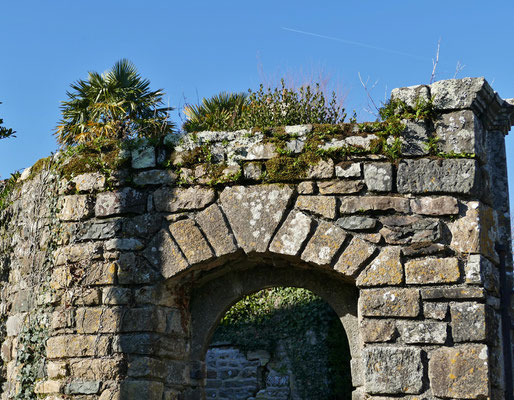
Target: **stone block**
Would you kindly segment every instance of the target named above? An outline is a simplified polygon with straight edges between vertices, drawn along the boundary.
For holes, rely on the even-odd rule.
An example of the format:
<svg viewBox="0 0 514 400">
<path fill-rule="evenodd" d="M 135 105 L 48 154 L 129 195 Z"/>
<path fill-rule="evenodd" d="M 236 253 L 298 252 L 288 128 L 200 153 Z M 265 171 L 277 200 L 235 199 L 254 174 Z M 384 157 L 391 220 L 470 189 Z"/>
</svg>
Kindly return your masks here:
<svg viewBox="0 0 514 400">
<path fill-rule="evenodd" d="M 460 273 L 458 259 L 456 258 L 426 258 L 408 261 L 405 265 L 405 278 L 407 284 L 423 284 L 446 283 L 456 283 L 460 278 Z"/>
<path fill-rule="evenodd" d="M 95 213 L 97 217 L 102 217 L 130 213 L 142 214 L 145 210 L 146 202 L 146 196 L 139 192 L 131 188 L 126 188 L 116 191 L 98 193 L 95 208 Z"/>
<path fill-rule="evenodd" d="M 342 245 L 346 237 L 345 232 L 332 223 L 321 221 L 316 229 L 315 233 L 311 238 L 301 256 L 302 260 L 319 265 L 330 265 L 336 253 Z"/>
<path fill-rule="evenodd" d="M 88 195 L 69 195 L 61 198 L 59 202 L 60 210 L 58 214 L 58 218 L 63 221 L 77 221 L 85 219 L 90 217 L 93 215 L 94 207 L 94 200 L 92 196 Z"/>
<path fill-rule="evenodd" d="M 421 197 L 413 199 L 410 202 L 411 208 L 413 212 L 417 214 L 438 216 L 441 215 L 454 215 L 459 213 L 459 208 L 457 199 L 455 197 L 447 196 L 438 196 L 436 197 Z"/>
<path fill-rule="evenodd" d="M 86 240 L 105 239 L 109 239 L 114 237 L 119 231 L 121 227 L 121 221 L 117 220 L 108 220 L 104 222 L 92 222 L 94 223 L 87 222 L 80 224 L 77 227 L 76 236 L 78 240 Z"/>
<path fill-rule="evenodd" d="M 101 358 L 77 358 L 67 359 L 68 367 L 68 374 L 76 379 L 79 379 L 83 381 L 107 381 L 116 380 L 126 369 L 126 362 L 120 357 L 103 357 Z"/>
<path fill-rule="evenodd" d="M 499 296 L 500 287 L 499 270 L 486 258 L 478 254 L 470 254 L 467 258 L 465 265 L 465 283 L 481 285 L 488 291 L 494 295 Z"/>
<path fill-rule="evenodd" d="M 452 302 L 450 305 L 451 323 L 453 338 L 455 342 L 468 342 L 485 341 L 487 336 L 486 313 L 486 305 L 474 302 L 462 302 L 456 303 Z"/>
<path fill-rule="evenodd" d="M 81 193 L 85 192 L 89 193 L 91 192 L 103 190 L 105 187 L 106 178 L 103 174 L 96 172 L 92 173 L 87 173 L 78 175 L 71 180 L 75 183 L 76 190 Z"/>
<path fill-rule="evenodd" d="M 177 270 L 170 271 L 171 267 L 172 269 L 178 266 L 172 262 L 176 262 L 176 258 L 169 264 L 164 262 L 156 268 L 151 267 L 146 261 L 132 253 L 120 253 L 117 264 L 118 268 L 117 275 L 119 285 L 129 285 L 134 284 L 139 285 L 153 283 L 160 280 L 167 275 L 175 273 Z"/>
<path fill-rule="evenodd" d="M 270 246 L 270 251 L 276 253 L 290 255 L 294 256 L 298 255 L 301 248 L 311 230 L 313 222 L 311 218 L 305 214 L 299 211 L 293 210 L 289 214 L 286 220 L 280 228 Z"/>
<path fill-rule="evenodd" d="M 364 179 L 367 187 L 369 191 L 376 192 L 388 192 L 392 191 L 393 183 L 393 168 L 391 163 L 365 163 L 364 166 Z"/>
<path fill-rule="evenodd" d="M 107 356 L 109 353 L 110 345 L 110 341 L 107 336 L 99 335 L 64 335 L 51 337 L 47 341 L 47 358 L 52 359 L 71 357 L 95 357 Z"/>
<path fill-rule="evenodd" d="M 234 253 L 238 248 L 233 235 L 228 225 L 220 208 L 217 204 L 213 204 L 201 212 L 196 215 L 196 221 L 200 226 L 202 230 L 205 234 L 210 244 L 218 257 L 228 254 Z"/>
<path fill-rule="evenodd" d="M 249 146 L 247 155 L 241 158 L 244 160 L 265 160 L 273 158 L 277 156 L 276 148 L 275 144 L 271 143 L 256 143 Z"/>
<path fill-rule="evenodd" d="M 337 225 L 346 230 L 366 230 L 375 228 L 377 221 L 376 219 L 364 216 L 360 216 L 354 215 L 356 216 L 349 216 L 340 218 L 336 221 Z"/>
<path fill-rule="evenodd" d="M 60 393 L 64 386 L 64 382 L 63 382 L 59 380 L 43 380 L 45 381 L 40 381 L 36 383 L 34 390 L 34 394 L 35 393 L 39 395 L 44 395 Z"/>
<path fill-rule="evenodd" d="M 395 100 L 399 100 L 405 103 L 408 107 L 415 108 L 418 102 L 422 101 L 427 102 L 431 99 L 429 86 L 425 85 L 417 85 L 413 86 L 393 89 L 391 93 L 391 98 Z"/>
<path fill-rule="evenodd" d="M 439 115 L 434 122 L 436 135 L 439 140 L 437 144 L 439 151 L 450 153 L 450 152 L 459 153 L 481 154 L 483 152 L 482 147 L 482 135 L 484 135 L 484 129 L 482 124 L 472 110 L 463 110 L 461 111 L 456 111 Z"/>
<path fill-rule="evenodd" d="M 258 180 L 261 178 L 262 174 L 262 165 L 259 163 L 254 162 L 250 162 L 250 163 L 245 164 L 243 168 L 243 174 L 244 178 L 251 180 Z"/>
<path fill-rule="evenodd" d="M 214 256 L 209 245 L 205 239 L 201 232 L 192 219 L 184 219 L 171 224 L 170 229 L 172 235 L 175 239 L 188 261 L 192 265 L 209 259 Z"/>
<path fill-rule="evenodd" d="M 429 321 L 403 321 L 399 326 L 401 336 L 406 344 L 445 344 L 447 337 L 447 324 L 443 322 Z"/>
<path fill-rule="evenodd" d="M 68 367 L 66 363 L 67 362 L 52 361 L 48 361 L 46 367 L 46 371 L 49 379 L 58 379 L 67 377 L 69 373 Z"/>
<path fill-rule="evenodd" d="M 380 231 L 386 242 L 392 244 L 403 244 L 418 243 L 435 242 L 440 239 L 441 233 L 440 220 L 433 218 L 425 218 L 413 215 L 403 216 L 405 215 L 393 215 L 391 216 L 381 217 L 380 220 L 384 226 Z"/>
<path fill-rule="evenodd" d="M 487 346 L 476 344 L 469 344 L 460 346 L 440 348 L 433 351 L 429 354 L 429 371 L 430 386 L 435 396 L 446 398 L 465 399 L 489 398 L 489 382 L 488 353 Z"/>
<path fill-rule="evenodd" d="M 305 124 L 301 125 L 297 125 L 285 126 L 284 129 L 286 134 L 291 135 L 297 135 L 302 136 L 307 134 L 311 132 L 313 128 L 311 124 Z"/>
<path fill-rule="evenodd" d="M 204 208 L 210 204 L 215 200 L 215 193 L 213 189 L 196 186 L 197 187 L 181 188 L 174 188 L 162 187 L 154 192 L 154 202 L 156 210 L 160 212 L 168 212 L 172 213 L 182 211 L 199 210 Z"/>
<path fill-rule="evenodd" d="M 105 242 L 105 249 L 108 251 L 118 250 L 121 251 L 134 251 L 143 249 L 144 247 L 143 243 L 139 240 L 134 238 L 117 238 L 115 239 L 111 239 Z"/>
<path fill-rule="evenodd" d="M 286 142 L 286 150 L 294 154 L 299 154 L 303 151 L 305 144 L 305 140 L 301 139 L 291 139 Z"/>
<path fill-rule="evenodd" d="M 357 180 L 333 180 L 331 181 L 326 181 L 318 182 L 317 184 L 320 194 L 324 195 L 337 194 L 347 194 L 356 193 L 362 190 L 364 185 L 361 181 Z"/>
<path fill-rule="evenodd" d="M 402 154 L 408 156 L 418 156 L 427 155 L 429 152 L 427 146 L 427 142 L 429 139 L 429 134 L 430 130 L 427 126 L 426 122 L 422 120 L 421 121 L 401 120 L 405 127 L 404 131 L 401 134 L 402 150 Z M 394 138 L 390 137 L 388 139 L 388 144 L 392 144 L 390 142 Z"/>
<path fill-rule="evenodd" d="M 155 147 L 146 145 L 142 145 L 135 149 L 131 151 L 132 159 L 132 166 L 134 169 L 151 168 L 156 167 Z"/>
<path fill-rule="evenodd" d="M 129 359 L 128 365 L 127 376 L 134 378 L 150 378 L 163 379 L 166 375 L 166 364 L 161 360 L 152 357 L 136 356 Z"/>
<path fill-rule="evenodd" d="M 7 318 L 5 325 L 6 332 L 7 336 L 18 336 L 23 328 L 26 317 L 26 313 L 20 313 L 16 314 L 10 315 Z"/>
<path fill-rule="evenodd" d="M 366 380 L 365 385 L 366 391 L 370 394 L 399 394 L 408 393 L 412 394 L 421 393 L 423 385 L 423 376 L 424 370 L 421 358 L 421 350 L 417 348 L 405 347 L 368 347 L 363 350 L 364 356 L 365 372 Z"/>
<path fill-rule="evenodd" d="M 443 159 L 439 160 L 427 159 L 422 159 L 418 160 L 404 160 L 400 162 L 397 174 L 397 188 L 400 193 L 410 193 L 417 194 L 446 192 L 444 193 L 466 194 L 470 195 L 476 193 L 479 188 L 479 172 L 477 161 L 473 159 Z"/>
<path fill-rule="evenodd" d="M 72 381 L 66 385 L 65 390 L 65 394 L 96 394 L 100 391 L 101 382 L 97 381 Z"/>
<path fill-rule="evenodd" d="M 362 163 L 345 162 L 341 162 L 335 166 L 335 175 L 339 178 L 360 178 L 362 175 Z"/>
<path fill-rule="evenodd" d="M 493 92 L 489 85 L 483 77 L 479 78 L 468 78 L 443 80 L 430 84 L 430 91 L 433 101 L 434 108 L 438 110 L 446 110 L 467 109 L 471 108 L 478 99 L 479 94 L 490 95 L 487 97 L 492 97 Z"/>
<path fill-rule="evenodd" d="M 387 342 L 392 341 L 396 333 L 396 322 L 393 320 L 375 319 L 371 319 L 365 318 L 361 323 L 361 328 L 362 338 L 365 343 Z"/>
<path fill-rule="evenodd" d="M 362 289 L 359 300 L 359 307 L 363 316 L 376 317 L 417 317 L 420 312 L 420 294 L 418 289 L 388 288 L 384 289 Z"/>
<path fill-rule="evenodd" d="M 163 277 L 166 278 L 173 276 L 187 268 L 189 264 L 182 254 L 180 250 L 171 237 L 167 230 L 162 229 L 149 243 L 143 253 L 144 257 L 151 263 L 153 267 L 160 271 Z"/>
<path fill-rule="evenodd" d="M 423 300 L 448 300 L 453 299 L 457 300 L 476 299 L 484 299 L 485 293 L 483 288 L 475 287 L 465 287 L 460 286 L 458 287 L 443 287 L 425 288 L 421 289 L 421 293 Z"/>
<path fill-rule="evenodd" d="M 430 302 L 423 302 L 423 314 L 425 318 L 439 320 L 445 320 L 448 314 L 449 304 L 445 303 L 437 302 L 438 303 Z"/>
<path fill-rule="evenodd" d="M 156 233 L 161 228 L 162 224 L 162 218 L 160 215 L 152 214 L 148 214 L 139 215 L 131 218 L 127 217 L 121 221 L 122 231 L 123 235 L 129 237 L 138 237 L 146 239 L 150 236 Z"/>
<path fill-rule="evenodd" d="M 403 267 L 400 258 L 400 247 L 389 246 L 382 249 L 380 253 L 359 275 L 356 281 L 357 286 L 366 287 L 388 285 L 399 285 L 403 283 Z"/>
<path fill-rule="evenodd" d="M 302 196 L 298 196 L 295 207 L 301 210 L 307 211 L 314 214 L 322 216 L 329 219 L 333 219 L 336 217 L 337 209 L 337 202 L 335 197 L 331 196 Z"/>
<path fill-rule="evenodd" d="M 395 211 L 404 213 L 408 213 L 410 210 L 409 199 L 405 198 L 388 196 L 365 196 L 361 197 L 355 196 L 346 196 L 341 198 L 340 212 L 344 214 L 350 214 L 359 212 L 374 211 Z"/>
<path fill-rule="evenodd" d="M 327 160 L 320 160 L 316 165 L 310 165 L 305 176 L 309 179 L 321 179 L 332 178 L 334 175 L 334 164 L 331 158 Z"/>
<path fill-rule="evenodd" d="M 271 185 L 244 187 L 240 186 L 228 187 L 224 189 L 220 196 L 221 205 L 239 245 L 241 246 L 246 253 L 253 252 L 263 252 L 267 250 L 271 238 L 283 216 L 286 211 L 286 208 L 293 194 L 293 190 L 289 186 Z"/>
<path fill-rule="evenodd" d="M 176 181 L 177 177 L 175 173 L 169 170 L 148 170 L 135 174 L 133 180 L 134 184 L 142 186 L 147 185 L 171 185 Z"/>
<path fill-rule="evenodd" d="M 153 381 L 133 380 L 126 380 L 121 383 L 121 398 L 124 400 L 140 400 L 143 393 L 145 400 L 162 400 L 164 386 L 162 382 Z"/>
<path fill-rule="evenodd" d="M 300 194 L 312 194 L 316 192 L 317 186 L 315 182 L 309 181 L 305 181 L 300 183 L 297 185 L 297 192 Z"/>
<path fill-rule="evenodd" d="M 334 267 L 335 270 L 340 273 L 347 276 L 354 276 L 361 268 L 374 254 L 377 247 L 364 240 L 354 236 L 339 258 Z"/>
<path fill-rule="evenodd" d="M 85 308 L 79 308 L 76 312 L 76 325 L 77 333 L 81 334 L 86 333 L 108 333 L 117 332 L 120 328 L 122 316 L 124 312 L 121 308 L 93 307 L 89 307 Z"/>
</svg>

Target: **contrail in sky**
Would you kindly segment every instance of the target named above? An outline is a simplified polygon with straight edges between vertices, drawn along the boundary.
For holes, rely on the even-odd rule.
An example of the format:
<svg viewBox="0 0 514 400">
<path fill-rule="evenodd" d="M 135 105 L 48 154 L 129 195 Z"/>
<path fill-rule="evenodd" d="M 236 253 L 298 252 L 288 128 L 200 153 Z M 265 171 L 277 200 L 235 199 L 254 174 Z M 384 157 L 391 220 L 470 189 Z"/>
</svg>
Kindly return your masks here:
<svg viewBox="0 0 514 400">
<path fill-rule="evenodd" d="M 335 37 L 328 36 L 310 32 L 303 31 L 285 27 L 281 28 L 288 31 L 316 37 L 326 39 L 332 40 L 344 43 L 350 45 L 362 47 L 381 51 L 404 56 L 420 60 L 426 60 L 425 58 L 411 54 L 398 51 L 390 49 L 379 47 L 364 43 L 347 40 Z"/>
</svg>

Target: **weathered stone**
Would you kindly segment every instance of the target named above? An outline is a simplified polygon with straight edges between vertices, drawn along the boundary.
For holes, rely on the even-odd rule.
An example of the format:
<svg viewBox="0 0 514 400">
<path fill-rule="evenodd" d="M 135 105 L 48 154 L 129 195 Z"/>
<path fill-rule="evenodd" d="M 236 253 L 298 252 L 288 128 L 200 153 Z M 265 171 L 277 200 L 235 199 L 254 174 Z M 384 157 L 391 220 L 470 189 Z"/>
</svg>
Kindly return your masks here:
<svg viewBox="0 0 514 400">
<path fill-rule="evenodd" d="M 320 160 L 317 164 L 309 166 L 306 175 L 307 179 L 315 179 L 332 178 L 334 174 L 334 164 L 331 158 L 327 160 Z"/>
<path fill-rule="evenodd" d="M 294 154 L 298 154 L 302 152 L 304 148 L 305 144 L 305 140 L 299 139 L 292 139 L 286 142 L 286 150 Z"/>
<path fill-rule="evenodd" d="M 447 317 L 449 307 L 448 303 L 443 303 L 423 302 L 423 313 L 426 318 L 438 320 L 443 320 Z"/>
<path fill-rule="evenodd" d="M 213 257 L 213 254 L 207 242 L 201 232 L 192 219 L 186 219 L 175 222 L 170 225 L 170 231 L 190 264 L 195 264 L 209 259 Z"/>
<path fill-rule="evenodd" d="M 135 185 L 160 185 L 165 184 L 170 185 L 176 181 L 177 177 L 175 173 L 169 170 L 149 170 L 147 171 L 139 172 L 133 177 Z"/>
<path fill-rule="evenodd" d="M 400 329 L 401 335 L 405 343 L 410 344 L 443 344 L 446 342 L 447 334 L 447 324 L 443 322 L 427 321 L 405 321 L 400 324 Z"/>
<path fill-rule="evenodd" d="M 483 299 L 485 296 L 484 289 L 477 287 L 437 287 L 433 288 L 424 288 L 420 291 L 423 299 L 431 300 L 446 299 L 457 299 L 461 300 L 470 299 Z"/>
<path fill-rule="evenodd" d="M 210 244 L 218 257 L 228 254 L 234 253 L 238 248 L 235 242 L 235 239 L 229 228 L 219 207 L 216 203 L 196 215 L 196 220 L 205 234 Z"/>
<path fill-rule="evenodd" d="M 453 338 L 455 342 L 462 342 L 485 341 L 487 332 L 486 329 L 486 305 L 473 302 L 454 303 L 450 303 L 451 322 Z"/>
<path fill-rule="evenodd" d="M 417 85 L 413 86 L 393 89 L 391 93 L 391 99 L 399 100 L 403 102 L 408 106 L 414 109 L 420 101 L 429 102 L 431 98 L 429 86 L 423 85 Z"/>
<path fill-rule="evenodd" d="M 301 210 L 307 211 L 319 215 L 326 217 L 324 218 L 333 219 L 336 217 L 336 198 L 332 196 L 298 196 L 295 207 Z"/>
<path fill-rule="evenodd" d="M 189 265 L 178 247 L 172 239 L 167 231 L 163 229 L 156 235 L 148 245 L 143 254 L 150 263 L 161 272 L 164 278 L 168 278 L 186 269 Z"/>
<path fill-rule="evenodd" d="M 286 186 L 272 185 L 265 185 L 261 186 L 246 187 L 238 186 L 225 188 L 220 196 L 221 204 L 239 245 L 243 248 L 246 253 L 255 251 L 260 252 L 266 251 L 272 236 L 275 230 L 282 218 L 293 193 L 292 189 Z"/>
<path fill-rule="evenodd" d="M 116 250 L 129 251 L 140 250 L 144 248 L 143 244 L 140 240 L 133 238 L 120 238 L 116 239 L 111 239 L 105 242 L 105 249 L 108 251 Z"/>
<path fill-rule="evenodd" d="M 362 216 L 351 216 L 339 218 L 336 222 L 341 228 L 348 230 L 364 230 L 376 228 L 377 220 L 373 218 Z"/>
<path fill-rule="evenodd" d="M 149 168 L 155 167 L 156 165 L 155 149 L 153 146 L 149 146 L 143 145 L 131 151 L 132 159 L 132 167 L 136 169 Z"/>
<path fill-rule="evenodd" d="M 494 294 L 499 296 L 500 281 L 498 269 L 486 258 L 478 254 L 470 254 L 467 258 L 465 266 L 465 277 L 466 283 L 482 285 L 485 289 Z"/>
<path fill-rule="evenodd" d="M 331 263 L 334 256 L 344 242 L 346 235 L 343 230 L 331 223 L 323 221 L 321 221 L 316 229 L 314 234 L 308 243 L 301 257 L 305 261 L 314 263 L 320 265 L 328 265 Z"/>
<path fill-rule="evenodd" d="M 290 135 L 301 135 L 299 136 L 305 135 L 311 132 L 312 130 L 312 125 L 310 124 L 305 124 L 301 125 L 296 125 L 286 126 L 284 127 L 285 133 L 289 134 Z"/>
<path fill-rule="evenodd" d="M 13 314 L 15 315 L 10 315 L 7 319 L 5 325 L 7 336 L 18 336 L 22 329 L 24 325 L 24 322 L 26 318 L 26 314 Z"/>
<path fill-rule="evenodd" d="M 335 173 L 338 178 L 360 178 L 362 174 L 361 169 L 362 171 L 362 163 L 342 162 L 335 166 Z"/>
<path fill-rule="evenodd" d="M 272 143 L 258 143 L 251 145 L 248 149 L 248 154 L 242 159 L 247 160 L 265 160 L 273 158 L 277 156 L 276 150 L 276 146 Z"/>
<path fill-rule="evenodd" d="M 397 185 L 399 193 L 436 193 L 441 192 L 461 194 L 473 194 L 479 189 L 479 179 L 478 166 L 476 160 L 472 159 L 445 159 L 439 160 L 421 159 L 419 160 L 404 160 L 400 162 L 397 174 Z"/>
<path fill-rule="evenodd" d="M 246 179 L 253 180 L 258 180 L 261 178 L 262 174 L 262 167 L 260 163 L 252 162 L 248 163 L 246 163 L 243 168 L 243 175 Z"/>
<path fill-rule="evenodd" d="M 85 219 L 93 215 L 94 207 L 94 199 L 89 195 L 68 195 L 70 196 L 65 196 L 60 199 L 60 210 L 58 216 L 60 220 L 67 221 L 77 221 Z"/>
<path fill-rule="evenodd" d="M 333 268 L 340 273 L 349 276 L 353 276 L 370 258 L 375 253 L 376 247 L 368 242 L 357 237 L 353 237 Z"/>
<path fill-rule="evenodd" d="M 357 180 L 336 180 L 332 181 L 328 181 L 318 182 L 317 186 L 318 186 L 320 194 L 326 195 L 327 194 L 343 194 L 356 193 L 360 191 L 364 186 L 362 182 Z"/>
<path fill-rule="evenodd" d="M 493 91 L 483 77 L 479 78 L 470 78 L 441 80 L 430 85 L 430 91 L 433 101 L 433 105 L 437 110 L 460 109 L 464 109 L 471 108 L 478 97 L 479 93 L 489 93 L 492 95 Z"/>
<path fill-rule="evenodd" d="M 400 139 L 402 143 L 402 154 L 409 156 L 418 156 L 427 155 L 429 152 L 427 147 L 427 143 L 429 139 L 429 133 L 430 131 L 425 121 L 402 120 L 402 124 L 404 124 L 405 128 L 401 135 Z M 388 145 L 390 139 L 394 141 L 393 137 L 388 137 Z"/>
<path fill-rule="evenodd" d="M 240 165 L 236 164 L 234 165 L 230 165 L 223 169 L 221 174 L 221 178 L 226 180 L 230 180 L 240 176 L 241 172 L 241 168 Z"/>
<path fill-rule="evenodd" d="M 359 275 L 356 281 L 357 286 L 365 287 L 387 285 L 398 285 L 403 283 L 403 271 L 402 264 L 400 260 L 400 247 L 385 247 L 380 253 Z"/>
<path fill-rule="evenodd" d="M 499 261 L 498 255 L 495 250 L 495 243 L 498 238 L 498 225 L 493 210 L 489 207 L 485 206 L 478 202 L 468 202 L 465 216 L 458 219 L 448 226 L 452 235 L 452 239 L 450 244 L 451 248 L 461 253 L 479 253 L 497 262 Z"/>
<path fill-rule="evenodd" d="M 451 215 L 458 214 L 459 211 L 458 202 L 456 198 L 449 196 L 440 196 L 438 197 L 423 197 L 412 199 L 410 205 L 413 212 L 418 214 L 429 215 Z"/>
<path fill-rule="evenodd" d="M 45 380 L 43 381 L 37 382 L 34 389 L 34 393 L 39 394 L 51 394 L 60 393 L 62 389 L 64 386 L 64 382 L 57 380 Z"/>
<path fill-rule="evenodd" d="M 407 247 L 403 247 L 402 250 L 403 255 L 408 257 L 421 256 L 435 255 L 439 253 L 443 253 L 447 247 L 445 245 L 437 243 L 414 243 Z"/>
<path fill-rule="evenodd" d="M 438 219 L 430 218 L 425 218 L 413 215 L 406 216 L 400 215 L 395 215 L 379 218 L 383 225 L 383 227 L 380 231 L 386 242 L 392 244 L 400 244 L 419 243 L 434 242 L 440 240 L 441 232 L 440 222 Z"/>
<path fill-rule="evenodd" d="M 353 196 L 341 197 L 340 213 L 349 214 L 364 211 L 387 211 L 391 210 L 406 213 L 410 211 L 409 200 L 405 198 L 388 196 L 367 196 L 361 197 Z"/>
<path fill-rule="evenodd" d="M 419 315 L 420 309 L 420 301 L 419 290 L 410 288 L 406 289 L 398 288 L 389 288 L 385 289 L 368 289 L 362 290 L 359 300 L 359 304 L 362 315 L 366 316 L 387 317 L 415 317 Z"/>
<path fill-rule="evenodd" d="M 300 194 L 313 194 L 316 190 L 317 187 L 315 182 L 309 181 L 304 181 L 306 182 L 302 182 L 297 185 L 297 192 Z"/>
<path fill-rule="evenodd" d="M 421 350 L 416 348 L 400 347 L 368 347 L 363 350 L 364 357 L 366 380 L 365 385 L 366 391 L 370 394 L 394 394 L 409 393 L 413 394 L 422 392 L 423 382 L 423 366 L 421 358 Z"/>
<path fill-rule="evenodd" d="M 131 299 L 131 290 L 127 288 L 113 287 L 107 287 L 102 289 L 102 303 L 108 305 L 124 305 L 129 303 Z"/>
<path fill-rule="evenodd" d="M 79 308 L 76 312 L 76 322 L 77 332 L 81 334 L 86 333 L 110 333 L 118 331 L 121 325 L 122 309 L 101 307 L 87 307 L 85 308 Z"/>
<path fill-rule="evenodd" d="M 124 400 L 137 400 L 141 399 L 141 394 L 145 393 L 144 394 L 144 398 L 147 400 L 162 400 L 164 386 L 162 382 L 153 381 L 131 380 L 126 380 L 121 383 L 121 398 Z"/>
<path fill-rule="evenodd" d="M 270 246 L 270 251 L 281 254 L 297 256 L 311 229 L 313 222 L 310 217 L 299 211 L 292 211 L 277 233 Z"/>
<path fill-rule="evenodd" d="M 161 228 L 162 224 L 162 219 L 160 215 L 150 214 L 143 214 L 145 215 L 140 215 L 130 218 L 124 218 L 122 222 L 122 231 L 124 235 L 129 236 L 136 236 L 146 238 L 154 234 Z"/>
<path fill-rule="evenodd" d="M 484 133 L 483 127 L 480 121 L 472 111 L 468 110 L 463 110 L 450 113 L 441 114 L 435 121 L 435 130 L 438 140 L 437 146 L 440 151 L 448 153 L 452 152 L 457 153 L 482 153 L 480 142 L 481 137 Z"/>
<path fill-rule="evenodd" d="M 478 345 L 470 344 L 449 348 L 449 347 L 437 349 L 430 353 L 429 358 L 429 376 L 431 388 L 435 396 L 447 398 L 466 399 L 488 398 L 489 394 L 488 365 L 488 353 L 487 346 L 483 345 Z"/>
<path fill-rule="evenodd" d="M 191 187 L 186 189 L 182 188 L 171 188 L 163 187 L 154 192 L 154 200 L 156 211 L 173 212 L 203 209 L 204 208 L 215 200 L 215 192 L 211 189 L 203 188 L 196 186 L 198 187 Z"/>
<path fill-rule="evenodd" d="M 366 343 L 387 342 L 392 341 L 396 331 L 396 325 L 395 321 L 391 320 L 377 319 L 364 319 L 361 323 L 361 329 L 363 341 Z"/>
<path fill-rule="evenodd" d="M 367 162 L 364 166 L 364 179 L 367 187 L 369 191 L 378 192 L 387 192 L 392 191 L 393 179 L 393 169 L 391 163 L 373 163 L 369 164 Z"/>
<path fill-rule="evenodd" d="M 102 190 L 104 189 L 106 180 L 104 175 L 95 171 L 94 173 L 89 173 L 81 174 L 73 178 L 72 180 L 75 184 L 76 190 L 80 192 L 90 192 Z"/>
<path fill-rule="evenodd" d="M 95 356 L 99 357 L 108 355 L 109 349 L 109 338 L 105 336 L 93 335 L 63 335 L 51 337 L 47 340 L 47 357 L 50 359 L 70 357 L 88 357 Z"/>
<path fill-rule="evenodd" d="M 74 381 L 66 385 L 65 390 L 65 394 L 96 394 L 100 391 L 101 382 L 97 381 Z"/>
<path fill-rule="evenodd" d="M 165 363 L 161 360 L 155 358 L 149 357 L 134 357 L 129 361 L 128 365 L 127 376 L 135 378 L 152 378 L 163 379 L 166 374 L 166 367 Z"/>
<path fill-rule="evenodd" d="M 139 192 L 131 188 L 125 188 L 117 191 L 98 193 L 95 209 L 95 214 L 99 217 L 103 217 L 120 214 L 131 213 L 140 213 L 144 212 L 146 204 L 146 196 Z"/>
<path fill-rule="evenodd" d="M 460 278 L 460 272 L 457 258 L 427 258 L 425 259 L 413 260 L 406 263 L 405 266 L 405 276 L 407 284 L 422 284 L 445 283 L 450 283 L 457 282 Z"/>
</svg>

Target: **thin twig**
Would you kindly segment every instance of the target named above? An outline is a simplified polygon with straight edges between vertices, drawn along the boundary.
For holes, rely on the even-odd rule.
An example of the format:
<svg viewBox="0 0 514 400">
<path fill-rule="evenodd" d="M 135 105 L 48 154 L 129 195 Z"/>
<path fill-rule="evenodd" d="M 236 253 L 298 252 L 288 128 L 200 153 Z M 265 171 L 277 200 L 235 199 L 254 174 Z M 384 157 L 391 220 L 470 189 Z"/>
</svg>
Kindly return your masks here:
<svg viewBox="0 0 514 400">
<path fill-rule="evenodd" d="M 364 89 L 367 95 L 368 99 L 368 108 L 366 111 L 376 116 L 378 115 L 379 109 L 379 108 L 374 101 L 373 97 L 372 97 L 370 92 L 375 88 L 378 83 L 378 79 L 372 86 L 371 89 L 368 89 L 367 84 L 369 80 L 369 76 L 366 82 L 363 81 L 360 72 L 358 72 L 358 74 L 360 82 Z M 376 113 L 370 110 L 369 103 L 370 101 L 376 111 Z"/>
<path fill-rule="evenodd" d="M 458 75 L 465 67 L 465 65 L 461 64 L 460 60 L 458 61 L 457 62 L 455 72 L 453 78 L 454 79 L 456 79 Z"/>
<path fill-rule="evenodd" d="M 436 69 L 439 61 L 439 57 L 440 49 L 441 38 L 439 38 L 437 46 L 436 58 L 434 59 L 436 60 L 432 59 L 433 67 L 432 73 L 431 75 L 430 84 L 434 82 L 436 74 Z"/>
</svg>

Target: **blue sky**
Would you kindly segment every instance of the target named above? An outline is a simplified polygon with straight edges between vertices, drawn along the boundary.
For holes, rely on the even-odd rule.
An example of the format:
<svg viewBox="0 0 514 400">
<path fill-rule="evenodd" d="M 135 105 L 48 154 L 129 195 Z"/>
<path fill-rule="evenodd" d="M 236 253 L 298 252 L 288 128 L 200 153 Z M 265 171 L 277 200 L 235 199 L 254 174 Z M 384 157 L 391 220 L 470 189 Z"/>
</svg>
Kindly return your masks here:
<svg viewBox="0 0 514 400">
<path fill-rule="evenodd" d="M 171 106 L 178 107 L 221 91 L 244 91 L 258 86 L 262 79 L 276 80 L 284 74 L 295 76 L 323 73 L 346 98 L 346 107 L 349 112 L 356 109 L 360 120 L 374 119 L 364 111 L 368 102 L 357 73 L 371 85 L 378 81 L 371 93 L 377 102 L 383 101 L 392 88 L 429 83 L 438 40 L 442 39 L 436 79 L 453 78 L 458 61 L 465 66 L 457 77 L 484 76 L 503 98 L 514 97 L 513 1 L 505 0 L 492 2 L 474 1 L 371 1 L 266 1 L 251 2 L 233 1 L 148 1 L 54 0 L 50 1 L 22 0 L 3 4 L 0 28 L 0 102 L 0 115 L 5 125 L 17 130 L 17 138 L 0 141 L 0 177 L 7 177 L 12 172 L 29 166 L 58 149 L 52 133 L 60 116 L 59 106 L 71 82 L 86 77 L 89 70 L 103 71 L 110 68 L 118 59 L 127 58 L 134 62 L 143 76 L 150 79 L 152 88 L 164 88 Z M 514 199 L 514 133 L 507 137 L 511 194 Z"/>
</svg>

